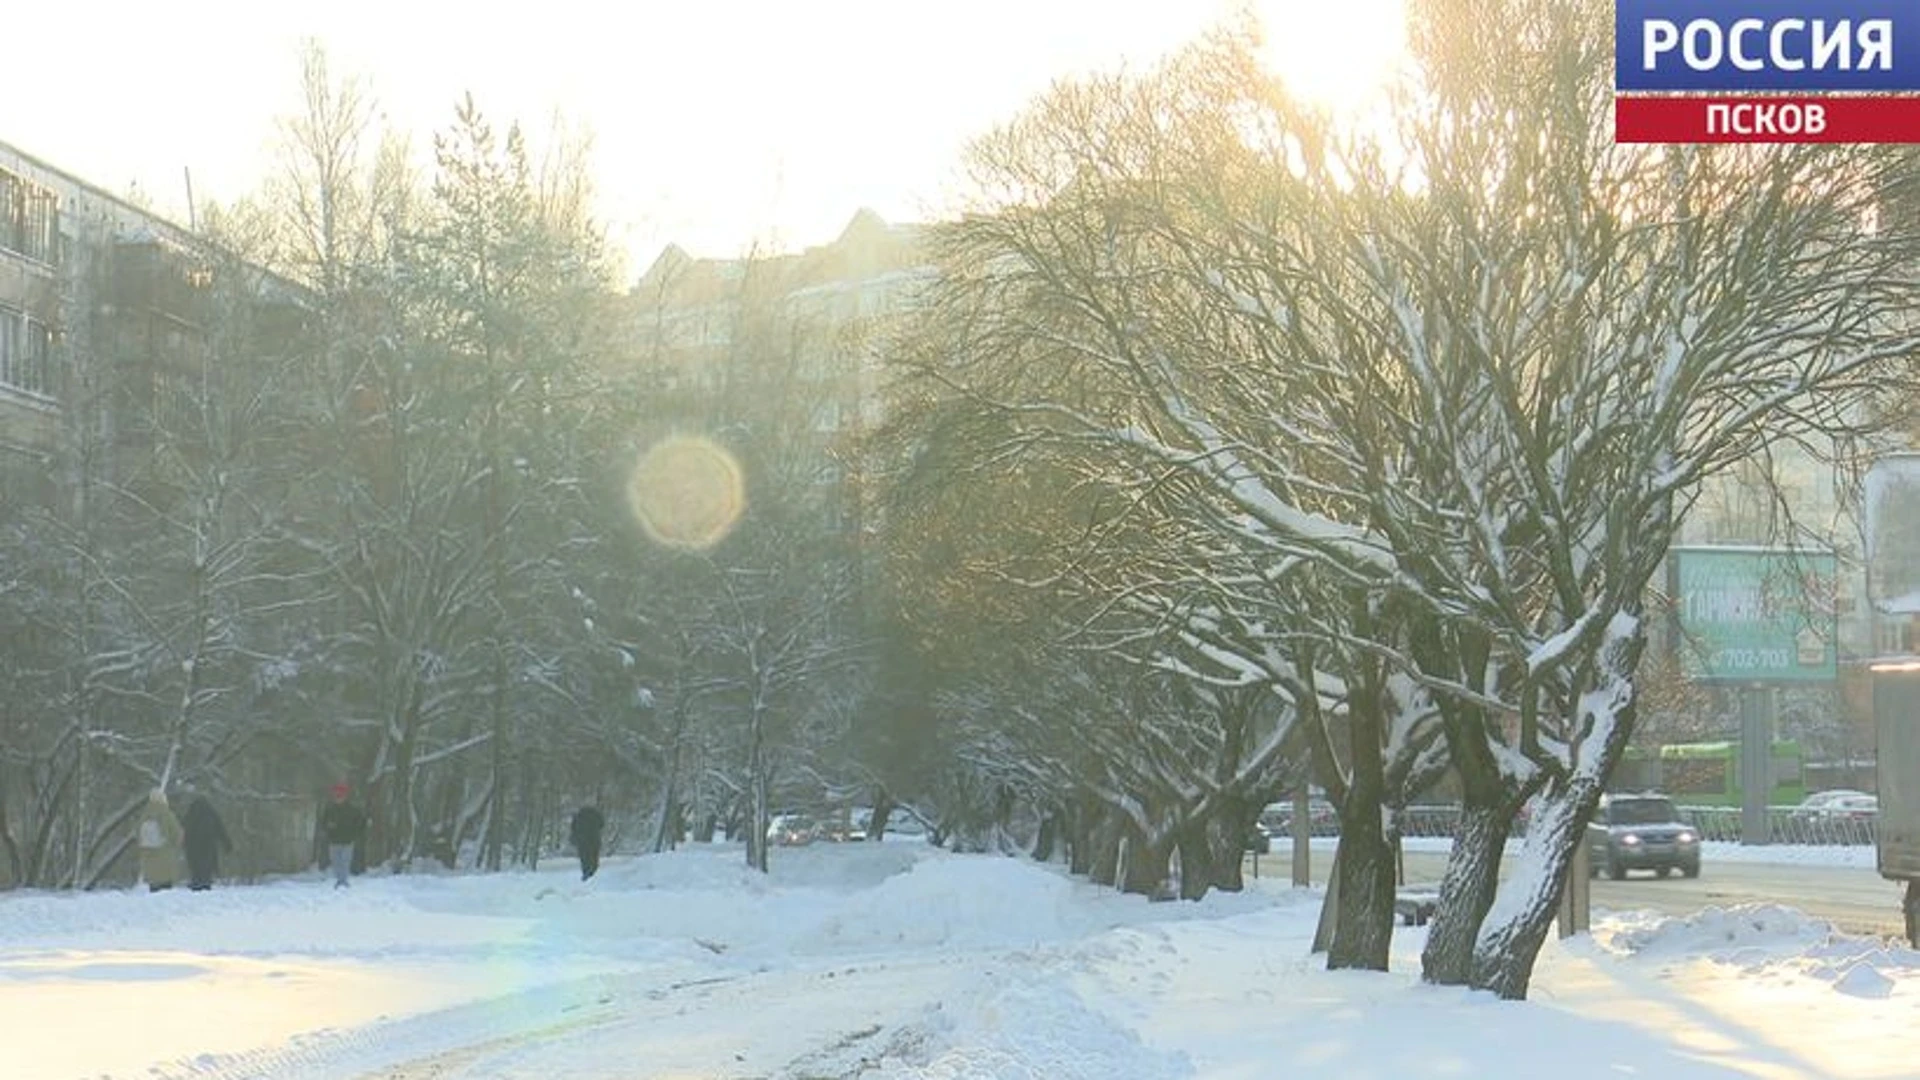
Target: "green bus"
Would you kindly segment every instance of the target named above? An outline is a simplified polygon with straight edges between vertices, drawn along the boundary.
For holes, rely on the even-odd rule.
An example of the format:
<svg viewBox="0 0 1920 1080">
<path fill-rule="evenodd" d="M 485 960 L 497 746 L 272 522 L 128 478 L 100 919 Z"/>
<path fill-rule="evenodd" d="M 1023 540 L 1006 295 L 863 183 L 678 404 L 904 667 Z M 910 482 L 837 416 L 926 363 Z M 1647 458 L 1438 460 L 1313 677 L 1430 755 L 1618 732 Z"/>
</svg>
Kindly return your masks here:
<svg viewBox="0 0 1920 1080">
<path fill-rule="evenodd" d="M 1739 742 L 1729 740 L 1665 745 L 1659 748 L 1629 747 L 1609 786 L 1616 790 L 1659 790 L 1673 797 L 1676 802 L 1696 805 L 1741 806 Z M 1798 742 L 1779 739 L 1772 744 L 1772 788 L 1768 798 L 1769 805 L 1797 805 L 1805 796 L 1803 760 Z"/>
</svg>

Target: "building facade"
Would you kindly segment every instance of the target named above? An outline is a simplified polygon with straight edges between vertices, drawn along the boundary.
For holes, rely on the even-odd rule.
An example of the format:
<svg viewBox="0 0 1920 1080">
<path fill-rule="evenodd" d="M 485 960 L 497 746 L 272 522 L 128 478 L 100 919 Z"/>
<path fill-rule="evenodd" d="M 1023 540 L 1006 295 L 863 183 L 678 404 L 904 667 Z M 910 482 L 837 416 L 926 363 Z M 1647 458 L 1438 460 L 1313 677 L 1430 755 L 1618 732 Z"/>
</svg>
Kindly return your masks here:
<svg viewBox="0 0 1920 1080">
<path fill-rule="evenodd" d="M 890 224 L 863 208 L 833 242 L 790 254 L 697 259 L 669 244 L 628 294 L 626 307 L 633 366 L 676 426 L 733 444 L 758 444 L 762 468 L 780 470 L 782 486 L 810 486 L 831 528 L 858 534 L 866 517 L 857 450 L 859 436 L 879 422 L 883 411 L 886 354 L 932 276 L 922 227 Z"/>
<path fill-rule="evenodd" d="M 112 638 L 99 611 L 111 605 L 70 571 L 99 552 L 86 537 L 107 537 L 123 555 L 149 536 L 102 511 L 138 505 L 150 524 L 186 496 L 181 477 L 208 459 L 223 388 L 267 385 L 301 347 L 309 303 L 302 287 L 222 251 L 214 242 L 7 144 L 0 142 L 0 526 L 6 527 L 9 583 L 36 601 L 10 608 L 6 656 L 12 706 L 0 715 L 0 886 L 58 880 L 34 852 L 83 847 L 92 831 L 113 838 L 112 800 L 154 782 L 147 765 L 164 758 L 171 704 L 156 690 L 171 674 L 152 665 L 121 671 L 115 695 L 104 694 L 96 650 L 140 651 L 141 642 Z M 244 876 L 297 869 L 311 858 L 311 807 L 300 799 L 268 795 L 279 764 L 263 752 L 224 762 L 219 796 L 241 851 L 227 872 Z M 94 857 L 102 884 L 124 879 L 132 868 L 109 847 L 62 856 L 75 875 Z M 80 810 L 73 796 L 29 795 L 44 777 L 70 777 L 64 791 L 88 790 Z M 83 724 L 94 741 L 79 749 L 61 733 Z M 68 640 L 76 623 L 99 635 L 82 648 Z M 153 569 L 154 594 L 173 599 L 164 571 Z"/>
<path fill-rule="evenodd" d="M 261 329 L 284 339 L 303 311 L 305 291 L 293 283 L 231 257 L 205 238 L 11 146 L 0 142 L 0 473 L 7 474 L 17 496 L 22 483 L 49 495 L 59 482 L 49 472 L 62 437 L 83 436 L 117 449 L 138 451 L 180 406 L 180 395 L 209 373 L 210 339 L 224 284 L 248 297 Z M 238 273 L 244 282 L 219 280 Z"/>
</svg>

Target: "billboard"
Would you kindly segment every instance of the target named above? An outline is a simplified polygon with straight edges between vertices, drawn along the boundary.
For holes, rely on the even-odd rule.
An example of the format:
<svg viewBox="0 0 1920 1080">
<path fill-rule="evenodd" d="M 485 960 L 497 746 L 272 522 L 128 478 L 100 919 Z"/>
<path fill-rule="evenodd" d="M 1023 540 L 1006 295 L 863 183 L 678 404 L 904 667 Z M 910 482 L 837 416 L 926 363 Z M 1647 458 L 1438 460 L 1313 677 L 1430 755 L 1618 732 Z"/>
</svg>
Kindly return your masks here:
<svg viewBox="0 0 1920 1080">
<path fill-rule="evenodd" d="M 1671 579 L 1679 628 L 1681 669 L 1690 677 L 1703 680 L 1774 683 L 1834 680 L 1837 675 L 1837 632 L 1834 603 L 1837 561 L 1831 552 L 1755 547 L 1687 546 L 1670 550 Z"/>
</svg>

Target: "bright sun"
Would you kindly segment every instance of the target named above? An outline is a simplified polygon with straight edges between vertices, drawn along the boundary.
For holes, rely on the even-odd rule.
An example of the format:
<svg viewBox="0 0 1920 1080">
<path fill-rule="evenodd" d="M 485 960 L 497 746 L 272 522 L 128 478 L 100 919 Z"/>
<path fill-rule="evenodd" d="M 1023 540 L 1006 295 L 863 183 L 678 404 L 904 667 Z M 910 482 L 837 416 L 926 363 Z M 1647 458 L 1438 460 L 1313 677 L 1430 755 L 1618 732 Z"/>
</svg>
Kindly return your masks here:
<svg viewBox="0 0 1920 1080">
<path fill-rule="evenodd" d="M 1250 7 L 1261 23 L 1268 67 L 1296 92 L 1338 112 L 1362 108 L 1378 92 L 1407 54 L 1404 0 L 1251 0 Z"/>
</svg>

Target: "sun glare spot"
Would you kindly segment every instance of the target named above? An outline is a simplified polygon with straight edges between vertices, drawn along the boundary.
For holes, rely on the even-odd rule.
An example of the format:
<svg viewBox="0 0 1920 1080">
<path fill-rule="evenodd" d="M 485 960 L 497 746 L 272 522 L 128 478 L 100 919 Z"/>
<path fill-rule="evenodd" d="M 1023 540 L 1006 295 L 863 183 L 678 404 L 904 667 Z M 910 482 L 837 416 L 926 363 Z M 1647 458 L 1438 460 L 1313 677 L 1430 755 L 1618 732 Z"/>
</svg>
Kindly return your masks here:
<svg viewBox="0 0 1920 1080">
<path fill-rule="evenodd" d="M 1267 65 L 1292 91 L 1337 112 L 1363 109 L 1377 96 L 1406 57 L 1405 0 L 1253 0 L 1252 9 L 1261 26 Z"/>
<path fill-rule="evenodd" d="M 707 549 L 726 537 L 744 512 L 746 500 L 743 473 L 732 455 L 709 439 L 695 436 L 675 436 L 654 445 L 638 461 L 627 486 L 629 502 L 638 522 L 651 540 L 666 546 L 689 550 Z"/>
</svg>

